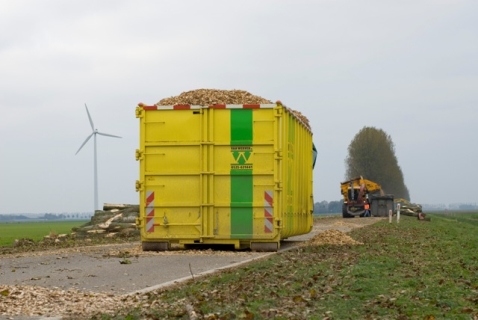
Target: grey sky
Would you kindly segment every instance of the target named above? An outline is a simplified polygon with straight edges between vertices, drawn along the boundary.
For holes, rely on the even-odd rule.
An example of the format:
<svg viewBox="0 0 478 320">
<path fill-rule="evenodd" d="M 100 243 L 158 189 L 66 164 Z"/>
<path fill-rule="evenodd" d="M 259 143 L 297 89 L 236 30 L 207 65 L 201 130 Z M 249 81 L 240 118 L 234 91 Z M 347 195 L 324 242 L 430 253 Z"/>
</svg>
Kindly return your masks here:
<svg viewBox="0 0 478 320">
<path fill-rule="evenodd" d="M 99 203 L 140 203 L 134 185 L 139 176 L 139 170 L 133 154 L 139 145 L 138 124 L 135 114 L 136 103 L 154 104 L 162 98 L 197 88 L 241 89 L 274 101 L 279 100 L 309 117 L 319 155 L 314 175 L 314 200 L 340 200 L 339 182 L 343 181 L 348 144 L 363 126 L 375 126 L 390 134 L 413 202 L 430 203 L 478 202 L 477 138 L 478 72 L 478 2 L 474 0 L 325 1 L 204 1 L 14 1 L 0 0 L 0 213 L 29 213 L 91 211 L 93 206 L 93 144 L 91 140 L 75 157 L 75 152 L 91 131 L 83 104 L 87 104 L 96 127 L 102 132 L 119 135 L 122 140 L 98 136 Z"/>
</svg>

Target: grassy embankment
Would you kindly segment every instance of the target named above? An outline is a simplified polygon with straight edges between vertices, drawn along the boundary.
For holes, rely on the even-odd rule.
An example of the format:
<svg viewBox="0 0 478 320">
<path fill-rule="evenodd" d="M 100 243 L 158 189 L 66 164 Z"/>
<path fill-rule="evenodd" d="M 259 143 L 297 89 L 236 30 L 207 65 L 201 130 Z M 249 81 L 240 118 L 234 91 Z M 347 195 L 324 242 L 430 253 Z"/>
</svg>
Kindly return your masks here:
<svg viewBox="0 0 478 320">
<path fill-rule="evenodd" d="M 14 242 L 15 239 L 20 239 L 25 238 L 37 241 L 41 240 L 45 236 L 51 233 L 58 234 L 70 234 L 72 228 L 83 225 L 85 221 L 77 221 L 49 221 L 27 222 L 16 222 L 0 223 L 0 246 L 11 246 Z"/>
<path fill-rule="evenodd" d="M 192 307 L 199 319 L 478 319 L 478 213 L 468 213 L 451 216 L 430 215 L 432 222 L 421 222 L 412 217 L 402 216 L 400 223 L 389 224 L 387 220 L 348 233 L 353 239 L 363 242 L 363 245 L 333 245 L 307 246 L 281 253 L 249 265 L 185 283 L 175 288 L 158 290 L 148 294 L 148 301 L 142 301 L 136 310 L 118 311 L 118 316 L 101 315 L 95 319 L 189 319 L 186 306 Z"/>
</svg>

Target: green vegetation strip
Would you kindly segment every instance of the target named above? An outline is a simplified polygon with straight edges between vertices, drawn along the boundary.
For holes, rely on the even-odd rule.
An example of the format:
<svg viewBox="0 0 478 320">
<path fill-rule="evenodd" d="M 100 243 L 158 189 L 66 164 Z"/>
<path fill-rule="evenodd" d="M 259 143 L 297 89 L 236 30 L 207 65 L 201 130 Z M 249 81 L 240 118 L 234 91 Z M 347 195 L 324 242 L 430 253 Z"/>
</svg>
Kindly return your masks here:
<svg viewBox="0 0 478 320">
<path fill-rule="evenodd" d="M 423 222 L 411 217 L 402 217 L 399 225 L 385 221 L 348 233 L 354 239 L 360 241 L 365 245 L 331 245 L 307 246 L 274 255 L 270 258 L 205 278 L 199 278 L 174 288 L 160 290 L 148 293 L 148 302 L 142 301 L 138 309 L 118 311 L 118 316 L 100 315 L 96 319 L 188 319 L 192 309 L 198 319 L 476 319 L 478 315 L 478 232 L 476 225 L 465 221 L 476 221 L 478 214 L 474 213 L 460 219 L 431 215 L 432 222 Z"/>
<path fill-rule="evenodd" d="M 39 241 L 45 236 L 50 234 L 67 234 L 71 233 L 72 228 L 83 225 L 85 221 L 44 221 L 40 222 L 18 222 L 0 223 L 0 246 L 12 246 L 15 239 L 30 239 L 34 241 Z"/>
</svg>

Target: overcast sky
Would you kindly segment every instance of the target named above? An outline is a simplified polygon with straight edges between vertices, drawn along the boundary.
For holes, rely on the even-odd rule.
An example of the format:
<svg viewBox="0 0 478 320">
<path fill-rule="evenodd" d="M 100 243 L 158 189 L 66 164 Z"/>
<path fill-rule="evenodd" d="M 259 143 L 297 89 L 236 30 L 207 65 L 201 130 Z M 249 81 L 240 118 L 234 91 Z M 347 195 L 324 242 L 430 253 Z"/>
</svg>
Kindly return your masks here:
<svg viewBox="0 0 478 320">
<path fill-rule="evenodd" d="M 88 212 L 93 210 L 93 139 L 75 156 L 76 152 L 91 131 L 84 105 L 87 104 L 96 127 L 102 132 L 118 135 L 123 139 L 98 137 L 99 203 L 139 203 L 139 196 L 135 191 L 135 182 L 139 177 L 139 166 L 135 159 L 135 151 L 139 146 L 139 121 L 134 117 L 137 103 L 153 104 L 163 98 L 198 88 L 241 89 L 274 101 L 279 100 L 308 117 L 311 123 L 319 157 L 314 173 L 314 201 L 340 200 L 340 183 L 344 178 L 347 146 L 364 125 L 382 129 L 393 138 L 397 158 L 413 203 L 478 203 L 478 0 L 426 0 L 366 1 L 358 0 L 182 1 L 70 1 L 0 1 L 0 213 Z"/>
</svg>

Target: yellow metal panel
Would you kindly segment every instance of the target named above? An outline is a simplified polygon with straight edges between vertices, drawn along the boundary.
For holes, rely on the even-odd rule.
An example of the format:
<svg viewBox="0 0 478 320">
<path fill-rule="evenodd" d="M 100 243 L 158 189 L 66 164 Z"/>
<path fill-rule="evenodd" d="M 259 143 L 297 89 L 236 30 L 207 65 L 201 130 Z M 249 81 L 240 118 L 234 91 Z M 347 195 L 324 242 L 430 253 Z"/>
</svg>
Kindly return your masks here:
<svg viewBox="0 0 478 320">
<path fill-rule="evenodd" d="M 144 155 L 147 157 L 145 165 L 145 172 L 147 175 L 157 173 L 166 174 L 171 174 L 198 173 L 201 168 L 201 162 L 199 161 L 201 158 L 200 149 L 199 145 L 186 146 L 182 145 L 163 145 L 147 147 Z"/>
<path fill-rule="evenodd" d="M 213 212 L 216 231 L 216 235 L 221 238 L 230 238 L 231 223 L 230 218 L 230 197 L 231 193 L 230 182 L 230 177 L 227 175 L 215 175 L 214 180 L 214 212 Z"/>
<path fill-rule="evenodd" d="M 306 233 L 310 232 L 312 225 L 312 217 L 313 205 L 310 200 L 312 192 L 312 140 L 311 135 L 307 128 L 296 119 L 288 110 L 284 110 L 281 122 L 282 130 L 280 130 L 283 134 L 281 138 L 282 145 L 287 147 L 283 148 L 284 159 L 281 170 L 282 175 L 281 179 L 281 183 L 283 187 L 283 194 L 281 199 L 283 207 L 282 212 L 284 220 L 282 232 L 282 237 L 288 237 L 292 235 Z"/>
<path fill-rule="evenodd" d="M 201 139 L 200 128 L 200 115 L 198 110 L 156 110 L 154 111 L 147 111 L 145 134 L 145 143 L 152 142 L 185 142 L 198 141 Z"/>
<path fill-rule="evenodd" d="M 210 126 L 212 141 L 217 144 L 229 144 L 231 139 L 231 135 L 230 133 L 231 129 L 230 122 L 230 109 L 207 109 L 210 114 L 209 118 L 211 119 Z"/>
<path fill-rule="evenodd" d="M 148 175 L 146 178 L 145 189 L 148 190 L 155 191 L 155 198 L 156 204 L 160 204 L 163 206 L 199 205 L 199 192 L 200 194 L 199 183 L 197 177 L 176 175 L 172 176 L 153 175 Z"/>
<path fill-rule="evenodd" d="M 218 239 L 229 239 L 231 234 L 231 212 L 230 208 L 231 194 L 230 167 L 234 160 L 230 150 L 230 110 L 226 109 L 209 109 L 209 117 L 210 135 L 214 144 L 214 149 L 212 153 L 212 168 L 214 172 L 213 190 L 214 188 L 213 198 L 214 206 L 213 219 L 215 226 L 215 234 Z"/>
<path fill-rule="evenodd" d="M 262 109 L 255 110 L 253 118 L 253 150 L 251 158 L 253 166 L 253 239 L 266 239 L 279 241 L 279 229 L 275 228 L 276 224 L 274 220 L 280 217 L 280 212 L 273 208 L 275 183 L 274 164 L 275 159 L 274 143 L 276 136 L 274 130 L 275 124 L 274 109 Z M 266 194 L 270 194 L 271 204 L 270 208 L 266 208 L 267 198 Z"/>
<path fill-rule="evenodd" d="M 254 123 L 254 127 L 253 136 L 254 145 L 264 143 L 273 143 L 275 139 L 274 132 L 274 124 L 275 120 L 274 113 L 274 109 L 271 108 L 267 109 L 261 109 L 255 110 L 253 119 Z"/>
<path fill-rule="evenodd" d="M 165 241 L 176 242 L 181 245 L 191 243 L 231 243 L 237 248 L 253 241 L 278 242 L 280 239 L 309 232 L 312 226 L 312 135 L 287 109 L 279 105 L 274 108 L 242 109 L 240 105 L 225 109 L 173 110 L 147 110 L 137 109 L 137 116 L 140 120 L 140 146 L 136 156 L 140 163 L 140 178 L 137 185 L 140 196 L 140 226 L 142 241 Z"/>
<path fill-rule="evenodd" d="M 148 110 L 141 119 L 142 123 L 141 127 L 143 131 L 141 145 L 142 159 L 140 161 L 142 188 L 140 195 L 141 208 L 144 225 L 141 229 L 143 238 L 148 239 L 178 238 L 197 237 L 201 235 L 201 213 L 199 208 L 201 191 L 200 175 L 201 167 L 201 150 L 199 142 L 201 138 L 201 115 L 193 110 Z M 146 199 L 149 195 L 152 199 L 149 204 Z"/>
</svg>

